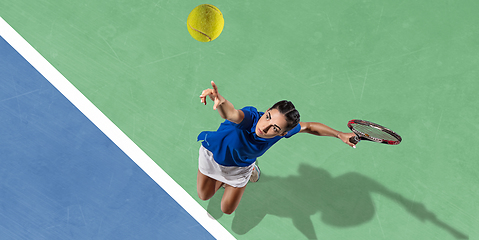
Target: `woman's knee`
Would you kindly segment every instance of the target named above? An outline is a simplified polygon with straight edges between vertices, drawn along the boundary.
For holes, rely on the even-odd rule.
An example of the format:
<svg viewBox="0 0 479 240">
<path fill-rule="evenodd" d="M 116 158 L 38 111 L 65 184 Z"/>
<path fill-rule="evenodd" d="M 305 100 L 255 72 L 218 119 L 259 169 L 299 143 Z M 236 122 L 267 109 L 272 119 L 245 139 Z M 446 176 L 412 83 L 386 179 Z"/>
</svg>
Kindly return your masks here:
<svg viewBox="0 0 479 240">
<path fill-rule="evenodd" d="M 222 212 L 229 215 L 233 213 L 236 210 L 236 206 L 226 206 L 226 204 L 222 204 L 221 207 Z"/>
<path fill-rule="evenodd" d="M 225 187 L 225 192 L 222 199 L 221 205 L 221 209 L 223 213 L 227 214 L 231 214 L 235 211 L 239 204 L 246 187 L 237 188 L 229 186 Z"/>
<path fill-rule="evenodd" d="M 202 193 L 204 192 L 196 191 L 198 192 L 198 196 L 201 200 L 205 201 L 211 199 L 209 198 L 213 197 L 208 194 Z"/>
<path fill-rule="evenodd" d="M 198 185 L 197 188 L 197 192 L 198 196 L 200 199 L 205 201 L 210 199 L 214 195 L 215 191 L 211 187 Z"/>
</svg>

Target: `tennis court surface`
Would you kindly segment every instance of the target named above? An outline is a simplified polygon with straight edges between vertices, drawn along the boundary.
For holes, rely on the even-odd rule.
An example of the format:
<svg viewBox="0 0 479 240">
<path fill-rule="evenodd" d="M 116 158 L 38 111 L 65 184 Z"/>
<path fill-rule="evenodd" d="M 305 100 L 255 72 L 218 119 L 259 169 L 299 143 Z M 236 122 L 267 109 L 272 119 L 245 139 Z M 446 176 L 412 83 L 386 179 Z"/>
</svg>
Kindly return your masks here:
<svg viewBox="0 0 479 240">
<path fill-rule="evenodd" d="M 478 2 L 440 0 L 388 2 L 378 1 L 254 1 L 121 1 L 0 0 L 1 29 L 0 51 L 0 236 L 11 239 L 289 239 L 477 239 L 479 220 L 479 169 L 475 118 L 479 119 L 478 74 L 479 55 Z M 348 131 L 347 122 L 352 119 L 362 119 L 383 124 L 401 135 L 404 142 L 394 147 L 362 141 L 354 150 L 335 139 L 301 134 L 280 142 L 259 159 L 262 172 L 261 181 L 249 185 L 236 212 L 229 216 L 220 212 L 221 194 L 202 202 L 196 195 L 196 176 L 199 143 L 195 139 L 200 131 L 216 129 L 222 121 L 211 105 L 203 106 L 198 97 L 203 89 L 208 88 L 212 79 L 223 95 L 237 107 L 254 106 L 263 111 L 279 100 L 291 100 L 300 112 L 303 121 L 319 121 L 341 131 Z M 216 5 L 224 14 L 225 26 L 221 35 L 211 43 L 200 43 L 187 32 L 186 19 L 192 8 L 205 3 Z"/>
</svg>

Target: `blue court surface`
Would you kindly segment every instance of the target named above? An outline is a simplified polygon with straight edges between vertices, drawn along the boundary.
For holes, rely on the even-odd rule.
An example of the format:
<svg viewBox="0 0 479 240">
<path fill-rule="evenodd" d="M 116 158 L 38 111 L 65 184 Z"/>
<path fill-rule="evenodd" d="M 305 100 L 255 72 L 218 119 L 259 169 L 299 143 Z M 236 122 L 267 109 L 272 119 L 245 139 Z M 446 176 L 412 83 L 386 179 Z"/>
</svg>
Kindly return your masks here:
<svg viewBox="0 0 479 240">
<path fill-rule="evenodd" d="M 0 156 L 1 160 L 0 177 L 0 239 L 205 239 L 214 239 L 211 235 L 103 133 L 4 40 L 0 37 Z"/>
</svg>

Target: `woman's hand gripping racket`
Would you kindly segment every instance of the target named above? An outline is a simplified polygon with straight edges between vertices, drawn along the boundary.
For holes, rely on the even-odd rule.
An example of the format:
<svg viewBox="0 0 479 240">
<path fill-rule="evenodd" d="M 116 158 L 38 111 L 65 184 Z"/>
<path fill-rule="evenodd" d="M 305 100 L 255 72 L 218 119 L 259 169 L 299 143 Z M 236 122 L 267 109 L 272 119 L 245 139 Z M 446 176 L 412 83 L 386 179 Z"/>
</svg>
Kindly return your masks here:
<svg viewBox="0 0 479 240">
<path fill-rule="evenodd" d="M 389 129 L 377 124 L 367 121 L 354 119 L 348 122 L 348 127 L 357 135 L 352 137 L 348 140 L 352 143 L 355 144 L 362 140 L 366 140 L 385 144 L 392 145 L 397 145 L 403 140 L 398 134 L 394 132 Z"/>
</svg>

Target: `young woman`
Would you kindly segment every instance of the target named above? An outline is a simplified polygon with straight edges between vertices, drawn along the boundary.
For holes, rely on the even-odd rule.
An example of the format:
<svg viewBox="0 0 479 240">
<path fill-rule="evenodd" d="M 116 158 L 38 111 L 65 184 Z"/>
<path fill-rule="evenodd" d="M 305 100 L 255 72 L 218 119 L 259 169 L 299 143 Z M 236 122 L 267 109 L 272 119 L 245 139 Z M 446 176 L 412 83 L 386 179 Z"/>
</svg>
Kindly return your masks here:
<svg viewBox="0 0 479 240">
<path fill-rule="evenodd" d="M 308 133 L 320 136 L 329 136 L 338 138 L 351 147 L 356 146 L 348 141 L 355 134 L 340 132 L 320 123 L 314 122 L 300 122 L 300 115 L 291 102 L 287 101 L 281 101 L 275 104 L 265 112 L 259 112 L 253 107 L 247 107 L 236 110 L 232 104 L 219 94 L 217 86 L 211 81 L 212 89 L 205 89 L 200 96 L 202 103 L 206 105 L 206 98 L 209 97 L 214 103 L 213 109 L 218 111 L 221 117 L 225 120 L 216 131 L 204 131 L 199 134 L 198 141 L 202 141 L 199 153 L 199 166 L 197 178 L 197 191 L 200 199 L 207 200 L 211 198 L 222 185 L 225 189 L 221 203 L 221 210 L 227 214 L 233 213 L 238 206 L 248 181 L 257 182 L 260 176 L 260 170 L 255 163 L 256 159 L 262 155 L 275 143 L 283 138 L 288 138 L 298 133 Z"/>
</svg>

